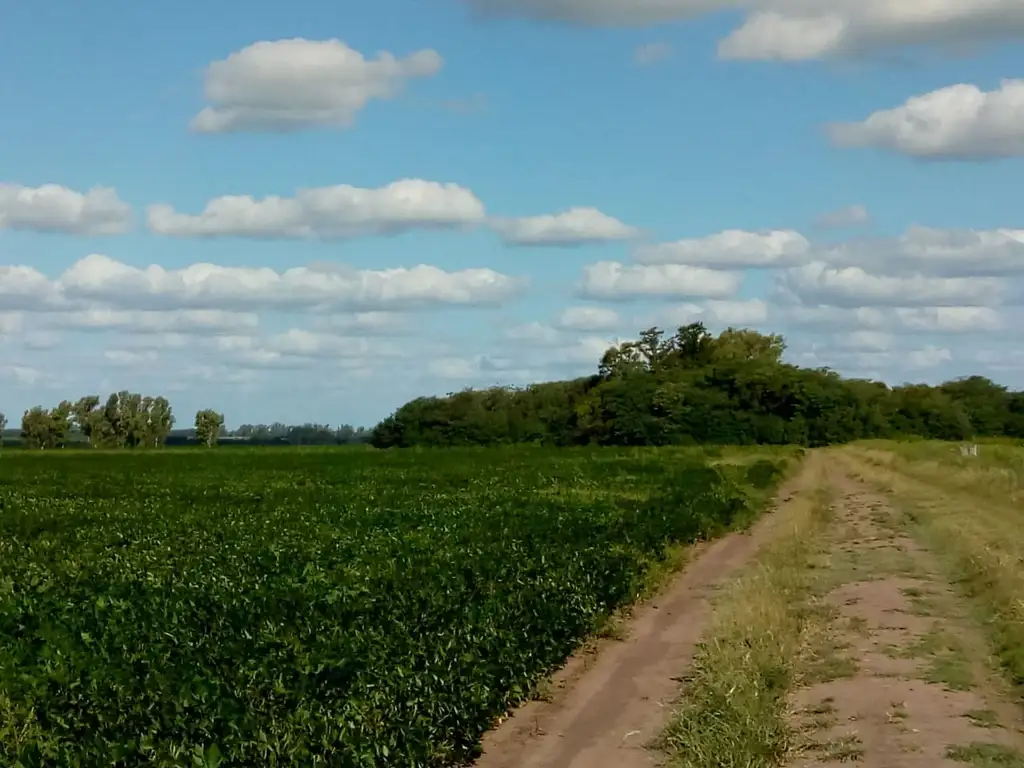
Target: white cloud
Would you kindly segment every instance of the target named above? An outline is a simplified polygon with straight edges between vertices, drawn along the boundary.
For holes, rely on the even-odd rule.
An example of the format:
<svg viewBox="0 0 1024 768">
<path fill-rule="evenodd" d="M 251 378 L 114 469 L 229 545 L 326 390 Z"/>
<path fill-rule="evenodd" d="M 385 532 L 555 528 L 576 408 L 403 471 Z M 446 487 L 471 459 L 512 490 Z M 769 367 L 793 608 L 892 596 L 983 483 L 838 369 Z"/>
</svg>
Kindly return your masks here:
<svg viewBox="0 0 1024 768">
<path fill-rule="evenodd" d="M 624 240 L 638 237 L 640 231 L 594 208 L 586 207 L 576 207 L 557 214 L 505 219 L 495 218 L 491 220 L 490 225 L 503 241 L 512 245 L 557 245 L 566 246 L 597 242 Z"/>
<path fill-rule="evenodd" d="M 690 297 L 713 298 L 730 298 L 737 292 L 744 276 L 737 272 L 727 272 L 686 265 L 671 264 L 647 265 L 624 265 L 620 263 L 606 261 L 586 266 L 580 288 L 585 297 L 604 299 L 618 299 L 648 297 L 681 298 Z"/>
<path fill-rule="evenodd" d="M 353 313 L 333 314 L 313 317 L 313 324 L 316 329 L 329 331 L 357 333 L 363 335 L 381 335 L 404 334 L 409 333 L 412 329 L 409 317 L 403 313 L 383 311 L 370 311 Z"/>
<path fill-rule="evenodd" d="M 805 304 L 821 304 L 843 307 L 872 306 L 988 306 L 1000 302 L 1006 292 L 1003 281 L 991 278 L 970 277 L 944 278 L 920 275 L 894 276 L 872 274 L 859 267 L 834 267 L 821 262 L 816 262 L 789 270 L 783 275 L 781 284 L 784 291 L 796 296 Z"/>
<path fill-rule="evenodd" d="M 327 363 L 345 368 L 359 368 L 391 358 L 406 357 L 407 351 L 396 344 L 362 336 L 350 336 L 292 328 L 284 332 L 262 337 L 250 335 L 219 336 L 209 340 L 206 353 L 222 363 L 249 369 L 285 369 L 306 365 Z"/>
<path fill-rule="evenodd" d="M 908 367 L 917 369 L 934 367 L 944 362 L 949 362 L 953 359 L 951 351 L 945 348 L 940 348 L 933 346 L 928 346 L 922 349 L 912 350 L 907 353 L 905 360 Z"/>
<path fill-rule="evenodd" d="M 565 309 L 558 319 L 557 324 L 561 329 L 582 331 L 609 331 L 618 328 L 621 324 L 621 318 L 617 312 L 609 308 L 601 307 L 576 306 Z"/>
<path fill-rule="evenodd" d="M 485 206 L 470 190 L 453 183 L 441 183 L 417 179 L 403 179 L 379 188 L 368 189 L 343 185 L 298 190 L 294 199 L 272 196 L 258 200 L 248 196 L 223 196 L 211 200 L 199 215 L 177 213 L 170 205 L 152 205 L 147 210 L 147 222 L 150 230 L 161 235 L 214 237 L 221 236 L 296 238 L 344 238 L 363 234 L 396 233 L 416 229 L 433 229 L 471 226 L 485 219 Z"/>
<path fill-rule="evenodd" d="M 741 26 L 719 43 L 718 53 L 722 58 L 792 60 L 823 58 L 909 45 L 971 43 L 1024 36 L 1024 9 L 1019 0 L 831 0 L 825 6 L 820 0 L 614 0 L 462 0 L 481 15 L 526 17 L 586 26 L 642 26 L 724 10 L 744 11 L 748 14 Z"/>
<path fill-rule="evenodd" d="M 428 370 L 431 375 L 439 378 L 456 380 L 473 379 L 479 375 L 480 369 L 477 361 L 464 358 L 449 357 L 431 360 L 428 365 Z"/>
<path fill-rule="evenodd" d="M 759 299 L 751 300 L 711 300 L 699 305 L 691 303 L 671 306 L 659 313 L 653 318 L 656 325 L 674 328 L 700 321 L 713 328 L 736 327 L 748 327 L 762 325 L 768 321 L 769 309 L 767 303 Z"/>
<path fill-rule="evenodd" d="M 668 59 L 672 54 L 673 50 L 670 44 L 663 42 L 652 42 L 638 46 L 634 54 L 634 62 L 641 66 L 647 66 Z"/>
<path fill-rule="evenodd" d="M 162 310 L 120 310 L 101 307 L 93 307 L 87 309 L 49 314 L 42 320 L 43 324 L 70 330 L 94 330 L 103 331 L 114 330 L 132 334 L 177 334 L 198 335 L 245 332 L 255 330 L 259 324 L 258 314 L 251 312 L 235 312 L 212 309 Z"/>
<path fill-rule="evenodd" d="M 13 364 L 0 365 L 0 377 L 13 381 L 21 385 L 34 386 L 47 379 L 47 375 L 39 369 L 28 366 Z"/>
<path fill-rule="evenodd" d="M 837 328 L 849 328 L 856 327 L 876 329 L 888 327 L 891 323 L 884 310 L 876 307 L 840 307 L 828 305 L 794 305 L 775 308 L 777 313 L 783 323 L 802 329 Z"/>
<path fill-rule="evenodd" d="M 141 350 L 112 349 L 104 351 L 104 356 L 107 361 L 112 364 L 118 366 L 132 367 L 140 364 L 157 362 L 160 358 L 159 354 L 153 350 Z"/>
<path fill-rule="evenodd" d="M 1003 329 L 1004 323 L 998 311 L 988 307 L 950 307 L 896 308 L 895 312 L 904 329 L 917 332 L 929 332 L 946 334 L 999 331 Z"/>
<path fill-rule="evenodd" d="M 856 204 L 822 214 L 815 221 L 815 225 L 820 228 L 829 229 L 841 229 L 859 227 L 870 223 L 870 216 L 866 207 L 860 204 Z"/>
<path fill-rule="evenodd" d="M 1024 9 L 1018 0 L 978 0 L 969 3 L 955 0 L 830 0 L 826 11 L 819 0 L 760 0 L 749 4 L 755 7 L 743 24 L 719 44 L 719 55 L 724 58 L 749 59 L 802 60 L 855 54 L 873 50 L 911 45 L 974 43 L 995 39 L 1018 37 L 1024 34 Z"/>
<path fill-rule="evenodd" d="M 21 332 L 24 326 L 24 315 L 20 312 L 12 312 L 6 311 L 0 313 L 0 337 L 7 337 Z"/>
<path fill-rule="evenodd" d="M 987 230 L 947 230 L 915 226 L 896 238 L 880 238 L 852 241 L 822 251 L 818 255 L 822 260 L 838 266 L 867 266 L 876 271 L 893 274 L 910 274 L 919 273 L 938 276 L 992 276 L 1024 274 L 1024 230 L 1005 229 Z"/>
<path fill-rule="evenodd" d="M 966 159 L 979 160 L 1024 155 L 1024 79 L 1007 79 L 994 91 L 984 92 L 975 85 L 958 84 L 911 98 L 902 106 L 875 112 L 861 122 L 834 124 L 828 127 L 832 141 L 840 147 L 873 147 L 919 158 L 936 159 Z M 1021 15 L 1024 20 L 1024 6 L 1017 2 Z"/>
<path fill-rule="evenodd" d="M 740 230 L 728 230 L 702 238 L 686 239 L 673 242 L 641 246 L 635 250 L 633 257 L 637 263 L 649 265 L 668 264 L 678 264 L 723 269 L 765 268 L 790 266 L 806 261 L 811 247 L 809 241 L 800 233 L 790 230 L 779 230 L 764 232 L 751 232 Z"/>
<path fill-rule="evenodd" d="M 205 96 L 213 105 L 204 107 L 192 120 L 191 129 L 200 133 L 222 133 L 244 131 L 296 131 L 316 127 L 346 128 L 352 125 L 357 114 L 372 100 L 393 98 L 399 94 L 408 80 L 433 76 L 439 72 L 444 61 L 435 50 L 420 50 L 403 59 L 384 51 L 370 61 L 338 39 L 319 41 L 295 38 L 283 40 L 256 42 L 208 66 L 205 77 Z"/>
<path fill-rule="evenodd" d="M 501 335 L 505 340 L 519 343 L 525 343 L 531 345 L 551 345 L 560 343 L 562 337 L 558 330 L 548 325 L 538 322 L 533 322 L 505 328 Z"/>
<path fill-rule="evenodd" d="M 0 183 L 0 229 L 48 232 L 82 235 L 101 235 L 120 234 L 130 230 L 132 223 L 132 208 L 119 198 L 114 188 L 94 187 L 84 194 L 60 185 L 46 184 L 35 188 L 11 183 Z"/>
<path fill-rule="evenodd" d="M 508 16 L 534 18 L 588 26 L 642 26 L 700 13 L 732 4 L 718 0 L 632 0 L 628 3 L 621 0 L 462 0 L 482 16 Z"/>
<path fill-rule="evenodd" d="M 883 332 L 866 330 L 855 330 L 842 334 L 836 335 L 833 339 L 834 346 L 839 349 L 866 352 L 885 352 L 892 349 L 896 340 L 892 334 Z"/>
<path fill-rule="evenodd" d="M 487 269 L 469 269 L 452 273 L 429 265 L 379 270 L 361 270 L 323 265 L 291 268 L 281 272 L 269 268 L 231 267 L 202 263 L 171 271 L 155 264 L 145 268 L 131 266 L 94 253 L 78 261 L 53 281 L 31 267 L 0 267 L 0 299 L 11 309 L 83 309 L 99 303 L 114 309 L 209 309 L 248 312 L 266 310 L 328 310 L 369 311 L 383 309 L 410 309 L 442 304 L 467 305 L 494 305 L 509 299 L 525 287 L 525 281 Z"/>
</svg>

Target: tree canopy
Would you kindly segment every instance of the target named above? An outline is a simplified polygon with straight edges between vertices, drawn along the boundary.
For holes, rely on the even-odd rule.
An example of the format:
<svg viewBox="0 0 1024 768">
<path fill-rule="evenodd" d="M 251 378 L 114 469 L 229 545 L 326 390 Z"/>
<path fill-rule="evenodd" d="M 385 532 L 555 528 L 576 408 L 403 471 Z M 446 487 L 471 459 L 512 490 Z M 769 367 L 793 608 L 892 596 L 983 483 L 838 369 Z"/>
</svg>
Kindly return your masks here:
<svg viewBox="0 0 1024 768">
<path fill-rule="evenodd" d="M 608 349 L 599 362 L 595 376 L 518 388 L 499 387 L 463 391 L 443 397 L 420 397 L 404 405 L 374 428 L 371 441 L 377 447 L 484 445 L 529 442 L 559 445 L 657 445 L 698 443 L 827 445 L 865 438 L 910 436 L 954 440 L 980 436 L 1024 437 L 1024 393 L 1010 391 L 983 377 L 975 376 L 935 386 L 914 384 L 892 387 L 880 382 L 843 378 L 830 369 L 809 369 L 781 362 L 786 343 L 781 336 L 730 327 L 715 337 L 700 323 L 693 323 L 668 336 L 657 327 L 643 331 L 638 339 Z"/>
</svg>

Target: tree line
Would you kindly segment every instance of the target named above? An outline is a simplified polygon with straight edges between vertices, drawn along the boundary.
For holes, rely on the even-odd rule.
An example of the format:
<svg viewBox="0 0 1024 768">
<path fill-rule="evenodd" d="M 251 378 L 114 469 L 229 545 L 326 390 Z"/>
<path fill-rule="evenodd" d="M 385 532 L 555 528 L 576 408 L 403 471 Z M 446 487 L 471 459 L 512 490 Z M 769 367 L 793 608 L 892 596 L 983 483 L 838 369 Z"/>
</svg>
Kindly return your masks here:
<svg viewBox="0 0 1024 768">
<path fill-rule="evenodd" d="M 369 430 L 345 425 L 334 427 L 324 424 L 284 425 L 244 424 L 235 430 L 226 430 L 224 415 L 212 409 L 201 409 L 195 415 L 192 428 L 174 429 L 176 421 L 171 405 L 165 397 L 122 391 L 110 394 L 104 402 L 99 395 L 85 396 L 76 401 L 64 400 L 51 409 L 36 406 L 25 411 L 17 435 L 22 446 L 33 449 L 49 449 L 74 446 L 90 446 L 96 448 L 157 448 L 169 445 L 203 444 L 210 447 L 223 443 L 250 445 L 322 445 L 367 442 L 370 436 Z M 0 412 L 0 443 L 8 426 L 7 417 Z"/>
<path fill-rule="evenodd" d="M 867 438 L 919 437 L 954 441 L 983 436 L 1024 437 L 1024 392 L 1015 392 L 979 375 L 935 385 L 913 384 L 891 387 L 877 381 L 844 378 L 828 368 L 805 368 L 781 362 L 786 346 L 782 336 L 731 327 L 715 337 L 700 322 L 681 327 L 672 336 L 655 327 L 640 333 L 639 338 L 608 349 L 592 376 L 515 388 L 469 389 L 443 397 L 420 397 L 405 404 L 375 427 L 370 442 L 377 447 L 488 445 L 519 443 L 634 446 L 705 443 L 720 444 L 790 444 L 820 446 Z"/>
</svg>

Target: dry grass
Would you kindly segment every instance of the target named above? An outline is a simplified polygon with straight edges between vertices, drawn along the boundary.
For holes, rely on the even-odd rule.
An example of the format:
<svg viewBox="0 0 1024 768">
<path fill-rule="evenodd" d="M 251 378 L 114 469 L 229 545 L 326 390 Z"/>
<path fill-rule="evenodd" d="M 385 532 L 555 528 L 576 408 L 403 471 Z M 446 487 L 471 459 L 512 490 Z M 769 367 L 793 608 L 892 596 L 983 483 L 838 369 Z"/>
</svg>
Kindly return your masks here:
<svg viewBox="0 0 1024 768">
<path fill-rule="evenodd" d="M 787 696 L 795 679 L 804 635 L 813 616 L 810 604 L 815 576 L 812 565 L 820 551 L 830 511 L 822 498 L 823 465 L 818 455 L 811 455 L 792 484 L 793 496 L 776 511 L 771 542 L 754 563 L 723 591 L 716 602 L 714 621 L 697 655 L 677 711 L 661 745 L 671 753 L 671 764 L 688 768 L 747 768 L 778 766 L 790 749 L 792 736 L 787 718 Z"/>
<path fill-rule="evenodd" d="M 1024 483 L 1024 447 L 983 444 L 978 458 L 961 458 L 955 445 L 938 443 L 872 444 L 845 448 L 836 455 L 862 478 L 890 494 L 902 508 L 910 529 L 937 557 L 950 579 L 967 594 L 986 631 L 993 650 L 1011 682 L 1019 688 L 1024 686 Z"/>
</svg>

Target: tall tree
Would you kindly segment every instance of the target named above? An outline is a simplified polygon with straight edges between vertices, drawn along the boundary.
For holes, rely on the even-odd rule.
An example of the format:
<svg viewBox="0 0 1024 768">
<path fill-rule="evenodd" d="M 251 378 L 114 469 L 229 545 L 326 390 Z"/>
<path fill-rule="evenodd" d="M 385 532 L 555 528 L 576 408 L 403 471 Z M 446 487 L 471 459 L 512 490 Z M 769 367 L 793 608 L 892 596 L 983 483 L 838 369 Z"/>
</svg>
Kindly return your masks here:
<svg viewBox="0 0 1024 768">
<path fill-rule="evenodd" d="M 41 406 L 35 406 L 23 413 L 21 428 L 21 437 L 27 447 L 33 449 L 53 448 L 56 444 L 54 437 L 54 425 L 50 412 Z"/>
<path fill-rule="evenodd" d="M 0 448 L 3 444 L 3 433 L 6 429 L 8 424 L 6 415 L 0 411 Z"/>
<path fill-rule="evenodd" d="M 103 443 L 105 437 L 104 422 L 104 411 L 100 407 L 100 397 L 96 395 L 88 395 L 80 398 L 74 405 L 72 414 L 74 426 L 94 448 Z"/>
<path fill-rule="evenodd" d="M 216 445 L 222 428 L 224 424 L 224 416 L 216 411 L 209 409 L 205 409 L 197 412 L 195 418 L 195 430 L 197 439 L 205 445 L 211 447 Z"/>
</svg>

